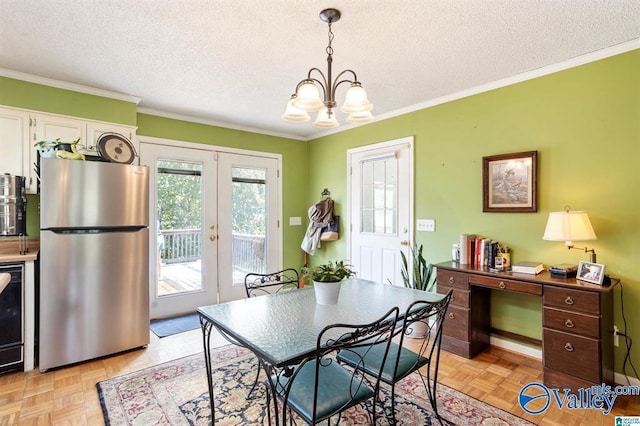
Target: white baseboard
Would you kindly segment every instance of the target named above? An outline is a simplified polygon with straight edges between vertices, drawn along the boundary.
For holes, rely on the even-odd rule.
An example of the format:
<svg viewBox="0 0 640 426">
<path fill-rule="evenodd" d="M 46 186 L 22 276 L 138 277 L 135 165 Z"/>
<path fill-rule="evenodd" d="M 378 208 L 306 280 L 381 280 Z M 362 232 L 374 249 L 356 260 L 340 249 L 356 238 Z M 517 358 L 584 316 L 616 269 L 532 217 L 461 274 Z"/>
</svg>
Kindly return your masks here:
<svg viewBox="0 0 640 426">
<path fill-rule="evenodd" d="M 525 355 L 542 361 L 542 350 L 531 347 L 511 340 L 504 339 L 500 337 L 492 335 L 490 338 L 490 345 L 502 348 L 511 351 Z"/>
<path fill-rule="evenodd" d="M 615 373 L 614 380 L 616 384 L 621 385 L 626 385 L 628 384 L 626 375 L 619 373 Z M 629 381 L 630 385 L 640 387 L 640 380 L 634 377 L 630 376 L 628 376 Z"/>
<path fill-rule="evenodd" d="M 542 350 L 533 348 L 532 347 L 509 340 L 504 339 L 500 337 L 491 335 L 490 340 L 490 345 L 502 348 L 514 352 L 540 360 L 542 360 Z M 627 375 L 615 372 L 614 379 L 615 383 L 619 385 L 627 385 Z M 640 386 L 640 380 L 629 375 L 629 383 L 633 386 Z"/>
</svg>

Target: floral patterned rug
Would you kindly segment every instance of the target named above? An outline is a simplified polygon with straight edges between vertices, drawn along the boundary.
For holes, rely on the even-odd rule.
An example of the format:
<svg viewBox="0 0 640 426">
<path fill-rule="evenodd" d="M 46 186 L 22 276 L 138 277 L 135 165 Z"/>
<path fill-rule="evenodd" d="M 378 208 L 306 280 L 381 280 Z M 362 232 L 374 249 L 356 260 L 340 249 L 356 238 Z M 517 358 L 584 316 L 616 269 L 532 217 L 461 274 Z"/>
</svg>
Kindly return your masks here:
<svg viewBox="0 0 640 426">
<path fill-rule="evenodd" d="M 208 425 L 210 421 L 210 410 L 203 354 L 197 354 L 100 382 L 96 385 L 102 405 L 106 425 Z M 265 389 L 261 385 L 256 389 L 254 399 L 245 398 L 255 378 L 257 366 L 256 358 L 246 349 L 229 345 L 212 350 L 216 425 L 267 425 Z M 532 425 L 529 422 L 440 384 L 438 390 L 439 411 L 445 424 L 464 425 Z M 420 378 L 415 374 L 404 379 L 396 385 L 397 424 L 412 425 L 440 424 L 433 414 Z M 355 425 L 369 422 L 365 407 L 357 406 L 343 413 L 340 424 Z M 389 393 L 385 388 L 383 398 L 389 398 Z"/>
</svg>

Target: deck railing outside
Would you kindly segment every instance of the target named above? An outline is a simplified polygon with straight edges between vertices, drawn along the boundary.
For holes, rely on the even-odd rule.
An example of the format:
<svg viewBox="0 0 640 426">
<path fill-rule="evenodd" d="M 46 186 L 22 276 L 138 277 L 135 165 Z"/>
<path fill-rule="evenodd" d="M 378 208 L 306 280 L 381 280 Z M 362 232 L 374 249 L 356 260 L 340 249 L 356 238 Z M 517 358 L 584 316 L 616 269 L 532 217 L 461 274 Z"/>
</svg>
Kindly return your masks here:
<svg viewBox="0 0 640 426">
<path fill-rule="evenodd" d="M 202 235 L 201 230 L 195 229 L 177 229 L 175 230 L 165 230 L 161 231 L 164 242 L 160 249 L 161 257 L 162 262 L 168 264 L 189 262 L 201 259 Z M 244 273 L 255 272 L 262 273 L 266 271 L 264 245 L 265 247 L 265 237 L 256 235 L 242 234 L 233 233 L 232 238 L 233 238 L 232 247 L 232 260 L 235 271 Z"/>
</svg>

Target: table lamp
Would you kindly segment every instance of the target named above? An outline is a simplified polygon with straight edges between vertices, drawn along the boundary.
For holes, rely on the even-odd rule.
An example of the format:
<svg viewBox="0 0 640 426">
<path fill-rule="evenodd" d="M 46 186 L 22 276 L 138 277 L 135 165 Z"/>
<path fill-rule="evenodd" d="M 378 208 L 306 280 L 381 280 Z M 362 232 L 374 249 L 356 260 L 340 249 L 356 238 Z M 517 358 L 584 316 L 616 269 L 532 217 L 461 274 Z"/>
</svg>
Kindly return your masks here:
<svg viewBox="0 0 640 426">
<path fill-rule="evenodd" d="M 550 212 L 543 237 L 544 240 L 555 241 L 564 241 L 568 249 L 583 249 L 585 253 L 590 252 L 590 263 L 596 263 L 596 254 L 594 249 L 588 249 L 585 247 L 574 247 L 573 241 L 581 241 L 596 240 L 597 238 L 594 231 L 587 214 L 585 211 L 571 211 L 568 205 L 563 212 Z"/>
</svg>

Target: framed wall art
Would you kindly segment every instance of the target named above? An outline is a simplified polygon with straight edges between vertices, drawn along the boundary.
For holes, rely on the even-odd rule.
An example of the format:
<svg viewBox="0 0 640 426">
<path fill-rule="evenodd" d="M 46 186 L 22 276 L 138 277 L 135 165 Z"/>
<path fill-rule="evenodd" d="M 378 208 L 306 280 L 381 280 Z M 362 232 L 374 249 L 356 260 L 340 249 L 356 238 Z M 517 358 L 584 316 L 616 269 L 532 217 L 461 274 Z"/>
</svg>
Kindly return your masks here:
<svg viewBox="0 0 640 426">
<path fill-rule="evenodd" d="M 515 153 L 487 156 L 483 157 L 483 212 L 537 212 L 537 151 Z"/>
</svg>

